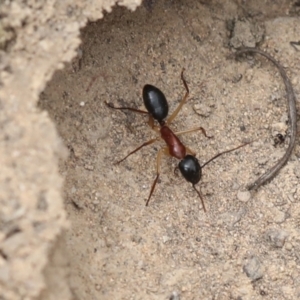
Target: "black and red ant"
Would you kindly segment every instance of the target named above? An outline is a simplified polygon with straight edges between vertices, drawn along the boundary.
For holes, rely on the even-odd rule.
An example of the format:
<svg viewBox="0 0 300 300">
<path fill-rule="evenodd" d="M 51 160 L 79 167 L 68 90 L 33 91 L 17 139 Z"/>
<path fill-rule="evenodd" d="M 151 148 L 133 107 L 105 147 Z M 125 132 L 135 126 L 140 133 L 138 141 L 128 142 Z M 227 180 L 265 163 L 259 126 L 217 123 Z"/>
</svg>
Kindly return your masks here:
<svg viewBox="0 0 300 300">
<path fill-rule="evenodd" d="M 151 128 L 160 134 L 160 137 L 155 138 L 145 142 L 115 164 L 118 164 L 145 146 L 149 145 L 163 138 L 167 146 L 159 150 L 157 156 L 156 177 L 152 185 L 149 196 L 146 202 L 147 207 L 154 190 L 160 174 L 160 166 L 161 158 L 163 154 L 176 158 L 180 160 L 178 167 L 182 175 L 188 182 L 192 183 L 193 188 L 197 192 L 202 203 L 203 209 L 206 213 L 205 205 L 200 191 L 196 189 L 195 185 L 200 181 L 202 173 L 202 168 L 218 157 L 224 154 L 238 149 L 250 143 L 243 144 L 237 147 L 217 154 L 201 166 L 196 156 L 196 153 L 182 143 L 178 137 L 179 135 L 196 131 L 201 130 L 205 137 L 210 138 L 203 127 L 199 127 L 174 133 L 168 125 L 175 119 L 182 107 L 187 101 L 189 93 L 189 89 L 186 81 L 183 76 L 184 68 L 181 73 L 181 79 L 185 88 L 186 92 L 178 106 L 172 114 L 167 118 L 169 110 L 168 103 L 164 94 L 156 87 L 148 84 L 143 87 L 143 100 L 147 111 L 136 109 L 129 107 L 115 107 L 108 103 L 105 104 L 113 109 L 126 110 L 149 115 L 149 119 L 148 123 Z M 158 122 L 159 126 L 154 125 L 155 120 Z"/>
</svg>

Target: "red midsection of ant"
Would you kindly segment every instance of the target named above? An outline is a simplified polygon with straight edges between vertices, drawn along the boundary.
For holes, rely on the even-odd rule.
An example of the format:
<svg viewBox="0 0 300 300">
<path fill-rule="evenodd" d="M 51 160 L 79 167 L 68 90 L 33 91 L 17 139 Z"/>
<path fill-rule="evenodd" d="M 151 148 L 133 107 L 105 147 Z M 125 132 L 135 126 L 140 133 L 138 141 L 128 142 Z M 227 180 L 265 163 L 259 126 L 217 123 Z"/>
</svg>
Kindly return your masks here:
<svg viewBox="0 0 300 300">
<path fill-rule="evenodd" d="M 167 125 L 163 125 L 162 127 L 161 125 L 160 131 L 162 139 L 165 141 L 168 147 L 169 153 L 171 156 L 181 160 L 182 159 L 186 156 L 186 148 L 179 139 L 174 133 Z"/>
</svg>

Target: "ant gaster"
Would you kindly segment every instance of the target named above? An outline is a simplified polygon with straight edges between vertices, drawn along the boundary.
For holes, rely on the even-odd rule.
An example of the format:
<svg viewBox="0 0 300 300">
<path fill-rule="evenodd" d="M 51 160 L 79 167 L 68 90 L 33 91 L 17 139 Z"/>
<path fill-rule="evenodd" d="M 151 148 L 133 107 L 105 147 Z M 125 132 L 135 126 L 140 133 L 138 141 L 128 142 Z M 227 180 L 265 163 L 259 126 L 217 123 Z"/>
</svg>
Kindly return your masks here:
<svg viewBox="0 0 300 300">
<path fill-rule="evenodd" d="M 203 209 L 206 213 L 205 205 L 201 193 L 196 189 L 195 185 L 200 181 L 203 167 L 221 155 L 238 149 L 249 143 L 243 144 L 237 147 L 220 153 L 216 155 L 201 166 L 196 156 L 196 153 L 182 143 L 178 137 L 179 135 L 200 130 L 208 138 L 210 138 L 203 127 L 199 127 L 174 133 L 168 125 L 175 119 L 182 107 L 187 101 L 189 93 L 189 89 L 186 81 L 183 76 L 184 68 L 181 73 L 181 79 L 185 88 L 186 92 L 184 96 L 175 111 L 167 118 L 169 110 L 168 103 L 165 96 L 161 90 L 149 84 L 146 84 L 143 89 L 143 100 L 147 111 L 145 111 L 128 107 L 115 107 L 108 103 L 106 103 L 110 108 L 122 110 L 128 110 L 149 115 L 149 119 L 148 123 L 151 128 L 160 134 L 160 137 L 155 138 L 145 142 L 122 159 L 115 163 L 118 164 L 145 146 L 149 145 L 163 138 L 167 146 L 159 150 L 157 155 L 156 170 L 156 177 L 152 185 L 149 196 L 146 202 L 147 207 L 154 190 L 160 174 L 160 166 L 162 154 L 174 157 L 180 160 L 178 167 L 182 175 L 188 182 L 192 183 L 193 188 L 197 193 L 202 203 Z M 159 126 L 154 125 L 155 120 L 158 122 Z"/>
</svg>

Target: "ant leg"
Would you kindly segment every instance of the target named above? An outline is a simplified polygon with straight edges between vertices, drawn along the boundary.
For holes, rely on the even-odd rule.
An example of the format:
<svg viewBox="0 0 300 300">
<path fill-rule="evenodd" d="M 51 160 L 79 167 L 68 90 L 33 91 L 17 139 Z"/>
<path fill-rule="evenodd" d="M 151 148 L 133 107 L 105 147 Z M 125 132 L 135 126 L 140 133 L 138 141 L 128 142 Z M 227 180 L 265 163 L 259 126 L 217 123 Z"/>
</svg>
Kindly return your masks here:
<svg viewBox="0 0 300 300">
<path fill-rule="evenodd" d="M 196 156 L 196 152 L 195 152 L 189 148 L 187 146 L 186 149 L 186 153 L 192 155 L 192 156 Z"/>
<path fill-rule="evenodd" d="M 241 145 L 239 145 L 239 146 L 232 149 L 221 152 L 216 155 L 203 164 L 201 167 L 202 168 L 218 157 L 224 154 L 234 151 L 247 145 L 253 143 L 251 142 L 247 142 L 249 143 L 245 143 Z"/>
<path fill-rule="evenodd" d="M 183 67 L 181 74 L 181 79 L 183 82 L 186 92 L 184 96 L 176 109 L 172 114 L 167 120 L 166 123 L 169 124 L 175 119 L 182 107 L 186 102 L 189 94 L 189 89 L 186 80 L 184 78 L 183 74 L 185 69 Z"/>
<path fill-rule="evenodd" d="M 157 138 L 153 139 L 152 139 L 146 142 L 145 142 L 134 150 L 132 151 L 126 156 L 122 159 L 118 161 L 115 163 L 113 164 L 118 164 L 125 160 L 127 158 L 131 155 L 135 153 L 145 146 L 149 145 L 157 141 L 159 139 Z"/>
<path fill-rule="evenodd" d="M 192 185 L 194 189 L 197 193 L 201 201 L 203 209 L 205 213 L 207 212 L 206 209 L 202 195 L 200 190 L 198 191 L 195 186 L 194 184 Z"/>
<path fill-rule="evenodd" d="M 150 114 L 146 111 L 145 111 L 129 107 L 115 107 L 111 104 L 105 101 L 104 103 L 110 108 L 112 109 L 123 110 L 128 110 L 139 113 L 148 114 Z"/>
<path fill-rule="evenodd" d="M 156 177 L 152 185 L 149 196 L 146 202 L 146 206 L 148 206 L 149 202 L 154 190 L 160 174 L 160 167 L 162 154 L 169 155 L 169 151 L 168 148 L 164 148 L 160 149 L 157 155 L 157 159 L 156 163 L 157 163 L 156 169 L 157 173 Z"/>
<path fill-rule="evenodd" d="M 138 113 L 147 114 L 149 115 L 149 119 L 148 123 L 151 128 L 155 131 L 158 132 L 160 131 L 160 127 L 154 125 L 154 121 L 153 117 L 149 114 L 149 112 L 133 108 L 129 107 L 115 107 L 109 103 L 105 101 L 105 103 L 109 108 L 119 110 L 129 110 Z"/>
<path fill-rule="evenodd" d="M 183 131 L 178 132 L 174 133 L 177 135 L 181 135 L 182 134 L 194 132 L 200 130 L 204 135 L 204 136 L 208 138 L 212 138 L 212 136 L 208 136 L 206 133 L 205 129 L 202 127 L 198 127 L 196 128 L 195 128 Z"/>
<path fill-rule="evenodd" d="M 188 130 L 175 133 L 177 135 L 193 132 L 199 130 L 201 130 L 204 135 L 208 138 L 212 138 L 212 136 L 207 136 L 205 129 L 201 127 L 196 127 L 198 128 L 195 128 Z M 195 152 L 189 148 L 188 147 L 184 147 L 186 148 L 186 153 L 192 155 L 192 156 L 196 156 L 196 152 Z"/>
</svg>

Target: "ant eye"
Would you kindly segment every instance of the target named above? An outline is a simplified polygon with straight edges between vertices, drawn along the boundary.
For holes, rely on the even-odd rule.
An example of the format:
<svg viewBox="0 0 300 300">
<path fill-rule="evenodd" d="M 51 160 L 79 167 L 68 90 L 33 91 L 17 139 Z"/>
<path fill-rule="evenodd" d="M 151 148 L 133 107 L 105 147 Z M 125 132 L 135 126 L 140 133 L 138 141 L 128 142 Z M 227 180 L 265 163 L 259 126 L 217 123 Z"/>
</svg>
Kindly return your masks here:
<svg viewBox="0 0 300 300">
<path fill-rule="evenodd" d="M 187 181 L 192 183 L 193 185 L 198 183 L 200 181 L 202 173 L 201 171 L 201 167 L 197 158 L 191 155 L 186 155 L 184 159 L 180 161 L 180 162 L 178 166 L 182 175 Z"/>
</svg>

